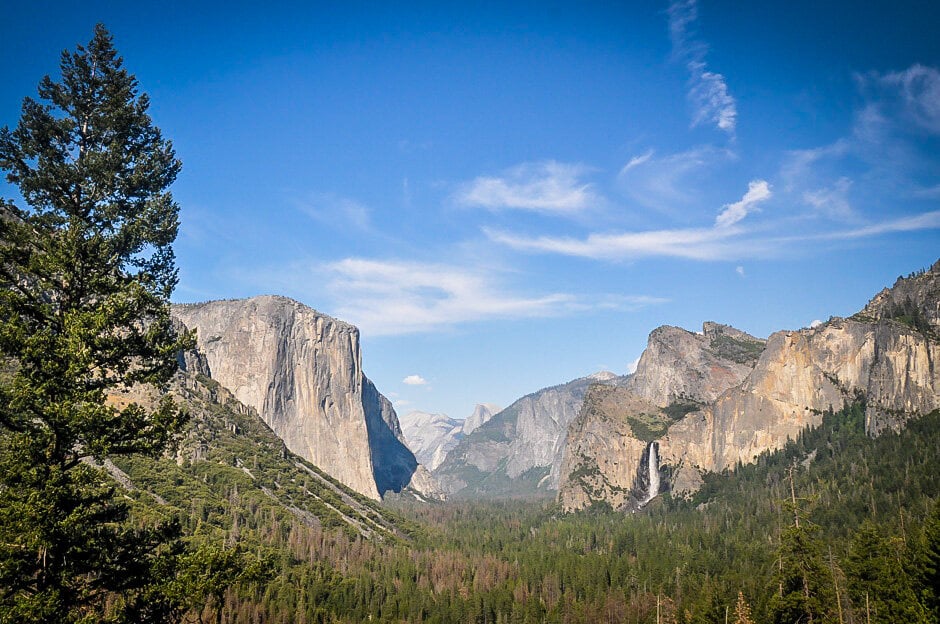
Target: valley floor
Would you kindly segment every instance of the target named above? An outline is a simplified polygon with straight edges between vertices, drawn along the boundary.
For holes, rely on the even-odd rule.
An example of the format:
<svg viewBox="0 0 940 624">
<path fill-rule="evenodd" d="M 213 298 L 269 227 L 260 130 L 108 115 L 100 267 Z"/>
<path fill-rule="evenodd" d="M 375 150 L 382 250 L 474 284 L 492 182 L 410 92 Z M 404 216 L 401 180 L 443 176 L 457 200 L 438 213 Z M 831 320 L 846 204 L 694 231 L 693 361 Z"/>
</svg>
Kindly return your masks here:
<svg viewBox="0 0 940 624">
<path fill-rule="evenodd" d="M 712 475 L 692 501 L 661 496 L 640 513 L 626 516 L 603 508 L 566 516 L 552 501 L 475 502 L 422 505 L 399 502 L 390 506 L 409 536 L 380 542 L 296 523 L 255 534 L 259 549 L 277 554 L 272 578 L 227 595 L 223 621 L 244 622 L 614 622 L 797 622 L 937 622 L 940 559 L 940 412 L 913 421 L 903 432 L 870 439 L 864 433 L 861 405 L 826 415 L 823 425 L 782 449 L 728 475 Z"/>
</svg>

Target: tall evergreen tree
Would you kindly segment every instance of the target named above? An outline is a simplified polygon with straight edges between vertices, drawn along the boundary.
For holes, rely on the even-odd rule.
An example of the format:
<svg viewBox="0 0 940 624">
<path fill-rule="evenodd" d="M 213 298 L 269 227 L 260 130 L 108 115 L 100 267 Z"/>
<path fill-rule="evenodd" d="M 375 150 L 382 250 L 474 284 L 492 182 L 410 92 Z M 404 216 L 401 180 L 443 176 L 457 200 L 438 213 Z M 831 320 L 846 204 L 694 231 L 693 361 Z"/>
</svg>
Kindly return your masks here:
<svg viewBox="0 0 940 624">
<path fill-rule="evenodd" d="M 830 569 L 825 563 L 818 526 L 811 523 L 800 506 L 800 499 L 796 498 L 793 480 L 793 468 L 791 467 L 789 477 L 791 497 L 787 504 L 794 517 L 794 523 L 783 530 L 778 555 L 779 559 L 775 576 L 776 594 L 770 604 L 772 620 L 775 624 L 791 624 L 796 622 L 814 624 L 837 621 L 835 614 L 837 604 Z"/>
<path fill-rule="evenodd" d="M 0 622 L 63 622 L 161 619 L 162 610 L 146 593 L 153 583 L 154 564 L 174 538 L 174 527 L 133 528 L 127 524 L 127 509 L 115 496 L 109 480 L 97 467 L 106 457 L 134 453 L 161 454 L 182 426 L 186 418 L 167 397 L 152 409 L 134 403 L 118 408 L 107 397 L 138 383 L 164 387 L 176 369 L 176 354 L 189 340 L 176 334 L 170 319 L 168 299 L 178 279 L 172 247 L 178 229 L 178 207 L 168 190 L 182 166 L 148 114 L 149 99 L 138 91 L 137 80 L 125 70 L 105 27 L 98 25 L 89 46 L 62 53 L 60 81 L 45 77 L 38 86 L 39 101 L 26 97 L 17 127 L 0 129 L 0 168 L 19 190 L 23 206 L 0 199 L 0 355 L 6 372 L 0 376 Z"/>
<path fill-rule="evenodd" d="M 923 541 L 918 550 L 919 554 L 916 570 L 916 583 L 918 587 L 922 603 L 927 611 L 932 622 L 940 622 L 940 498 L 935 502 L 931 515 L 926 519 L 923 529 Z"/>
<path fill-rule="evenodd" d="M 855 533 L 846 563 L 846 570 L 849 580 L 849 592 L 854 608 L 856 621 L 868 621 L 875 623 L 907 622 L 913 624 L 926 621 L 927 614 L 918 600 L 910 578 L 901 561 L 907 555 L 882 535 L 877 526 L 870 521 L 866 521 Z"/>
</svg>

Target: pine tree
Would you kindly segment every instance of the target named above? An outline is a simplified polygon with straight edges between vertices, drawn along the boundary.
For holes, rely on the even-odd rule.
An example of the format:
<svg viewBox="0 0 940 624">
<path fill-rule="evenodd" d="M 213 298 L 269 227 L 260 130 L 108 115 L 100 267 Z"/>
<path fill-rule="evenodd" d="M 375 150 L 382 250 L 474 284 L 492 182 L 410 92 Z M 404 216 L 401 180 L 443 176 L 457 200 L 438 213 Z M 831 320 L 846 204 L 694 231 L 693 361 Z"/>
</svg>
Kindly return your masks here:
<svg viewBox="0 0 940 624">
<path fill-rule="evenodd" d="M 916 569 L 916 579 L 922 604 L 935 622 L 940 622 L 940 498 L 935 503 L 931 515 L 926 519 L 923 529 L 923 542 L 920 544 Z"/>
<path fill-rule="evenodd" d="M 808 520 L 799 505 L 793 482 L 793 471 L 791 467 L 789 477 L 791 498 L 787 505 L 794 515 L 794 523 L 783 530 L 778 555 L 778 562 L 775 577 L 775 588 L 777 592 L 770 604 L 772 621 L 778 624 L 790 624 L 794 622 L 819 623 L 837 621 L 834 615 L 837 603 L 830 570 L 823 557 L 819 528 Z"/>
<path fill-rule="evenodd" d="M 855 533 L 846 563 L 846 570 L 849 581 L 849 594 L 854 607 L 856 621 L 869 621 L 875 623 L 906 622 L 913 624 L 926 621 L 926 613 L 918 600 L 907 572 L 901 564 L 901 554 L 895 545 L 885 538 L 871 521 L 866 521 Z"/>
<path fill-rule="evenodd" d="M 133 403 L 119 409 L 107 397 L 139 383 L 165 387 L 177 367 L 176 354 L 190 339 L 176 334 L 169 315 L 169 297 L 178 279 L 172 247 L 178 229 L 178 207 L 167 190 L 181 168 L 171 146 L 147 114 L 149 102 L 123 64 L 106 29 L 99 24 L 89 45 L 61 55 L 61 81 L 45 77 L 38 87 L 40 102 L 26 97 L 17 127 L 0 129 L 0 168 L 19 190 L 23 206 L 0 199 L 0 356 L 6 372 L 0 376 L 0 622 L 157 621 L 166 613 L 152 594 L 157 566 L 165 569 L 177 530 L 171 525 L 145 528 L 129 526 L 127 507 L 116 497 L 110 479 L 96 467 L 107 457 L 141 452 L 154 457 L 164 451 L 185 422 L 184 414 L 167 398 L 150 408 Z"/>
</svg>

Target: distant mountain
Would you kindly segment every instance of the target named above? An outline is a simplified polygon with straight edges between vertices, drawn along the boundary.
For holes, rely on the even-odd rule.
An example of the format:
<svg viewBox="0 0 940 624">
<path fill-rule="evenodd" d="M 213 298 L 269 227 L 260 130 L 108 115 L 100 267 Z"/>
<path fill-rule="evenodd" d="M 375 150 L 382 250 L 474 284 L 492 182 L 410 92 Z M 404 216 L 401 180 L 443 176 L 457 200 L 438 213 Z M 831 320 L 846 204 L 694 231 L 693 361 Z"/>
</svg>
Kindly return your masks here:
<svg viewBox="0 0 940 624">
<path fill-rule="evenodd" d="M 435 414 L 419 411 L 412 411 L 400 418 L 401 428 L 407 445 L 412 451 L 420 464 L 433 471 L 443 462 L 448 452 L 454 448 L 464 436 L 490 420 L 500 408 L 494 404 L 477 404 L 472 415 L 465 420 L 459 420 L 451 418 L 445 414 Z"/>
<path fill-rule="evenodd" d="M 358 329 L 285 297 L 263 296 L 240 300 L 231 300 L 173 306 L 172 315 L 188 328 L 197 330 L 197 347 L 205 357 L 210 377 L 233 393 L 239 401 L 255 409 L 288 448 L 348 486 L 375 500 L 388 491 L 399 491 L 408 485 L 417 468 L 417 461 L 404 442 L 395 411 L 362 372 Z"/>
<path fill-rule="evenodd" d="M 754 461 L 762 452 L 781 448 L 788 439 L 796 439 L 804 428 L 819 426 L 826 410 L 841 408 L 844 403 L 864 402 L 865 429 L 869 435 L 902 428 L 910 417 L 940 408 L 940 289 L 940 261 L 928 270 L 898 279 L 894 286 L 876 295 L 862 311 L 848 319 L 834 318 L 816 327 L 777 332 L 764 342 L 726 327 L 706 324 L 702 339 L 669 327 L 655 330 L 635 376 L 617 394 L 596 388 L 569 430 L 559 497 L 565 510 L 579 509 L 599 501 L 621 508 L 635 508 L 655 494 L 667 488 L 680 493 L 698 489 L 704 472 L 717 472 Z"/>
<path fill-rule="evenodd" d="M 407 444 L 414 454 L 419 463 L 425 466 L 432 471 L 440 464 L 447 452 L 457 445 L 462 434 L 463 421 L 451 418 L 444 414 L 435 414 L 418 411 L 411 411 L 400 418 L 401 427 Z"/>
<path fill-rule="evenodd" d="M 592 383 L 622 384 L 627 379 L 605 371 L 564 384 L 543 389 L 521 398 L 464 437 L 447 455 L 444 461 L 433 473 L 441 489 L 449 495 L 461 497 L 520 495 L 530 495 L 551 490 L 557 487 L 567 426 L 578 414 L 586 391 Z"/>
</svg>

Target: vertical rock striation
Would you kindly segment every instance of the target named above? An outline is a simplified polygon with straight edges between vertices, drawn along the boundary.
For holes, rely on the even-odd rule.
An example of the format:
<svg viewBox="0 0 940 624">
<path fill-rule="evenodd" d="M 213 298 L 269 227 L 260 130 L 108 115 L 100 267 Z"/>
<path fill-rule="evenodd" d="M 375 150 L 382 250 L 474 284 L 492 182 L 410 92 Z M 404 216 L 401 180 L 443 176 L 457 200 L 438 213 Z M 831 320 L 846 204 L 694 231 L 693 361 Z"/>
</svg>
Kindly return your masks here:
<svg viewBox="0 0 940 624">
<path fill-rule="evenodd" d="M 625 379 L 608 372 L 601 372 L 568 383 L 544 389 L 521 398 L 461 439 L 434 473 L 442 488 L 452 495 L 479 496 L 523 495 L 557 489 L 568 427 L 578 414 L 588 388 L 594 383 L 619 384 Z"/>
<path fill-rule="evenodd" d="M 289 448 L 358 492 L 376 499 L 387 489 L 402 489 L 414 470 L 414 458 L 403 444 L 394 410 L 362 373 L 359 333 L 356 327 L 332 318 L 285 297 L 263 296 L 242 300 L 231 300 L 173 306 L 173 315 L 186 326 L 197 331 L 197 349 L 205 355 L 212 378 L 230 390 L 239 401 L 255 409 Z"/>
<path fill-rule="evenodd" d="M 668 488 L 680 493 L 698 489 L 702 472 L 732 469 L 739 463 L 750 463 L 762 452 L 778 449 L 808 426 L 817 426 L 828 409 L 840 409 L 844 402 L 865 401 L 867 430 L 870 435 L 902 428 L 910 417 L 940 409 L 940 261 L 927 270 L 914 273 L 876 295 L 861 312 L 848 319 L 834 318 L 816 327 L 774 333 L 765 343 L 726 326 L 706 322 L 702 334 L 695 335 L 668 326 L 654 330 L 634 376 L 625 385 L 626 394 L 611 393 L 591 400 L 570 428 L 559 499 L 567 510 L 578 509 L 600 500 L 625 509 L 641 491 L 644 477 L 651 492 L 656 478 L 644 464 L 656 450 L 659 462 L 670 465 Z M 637 480 L 630 486 L 631 469 L 620 464 L 623 458 L 634 463 Z M 645 457 L 635 458 L 640 440 L 649 443 Z"/>
</svg>

